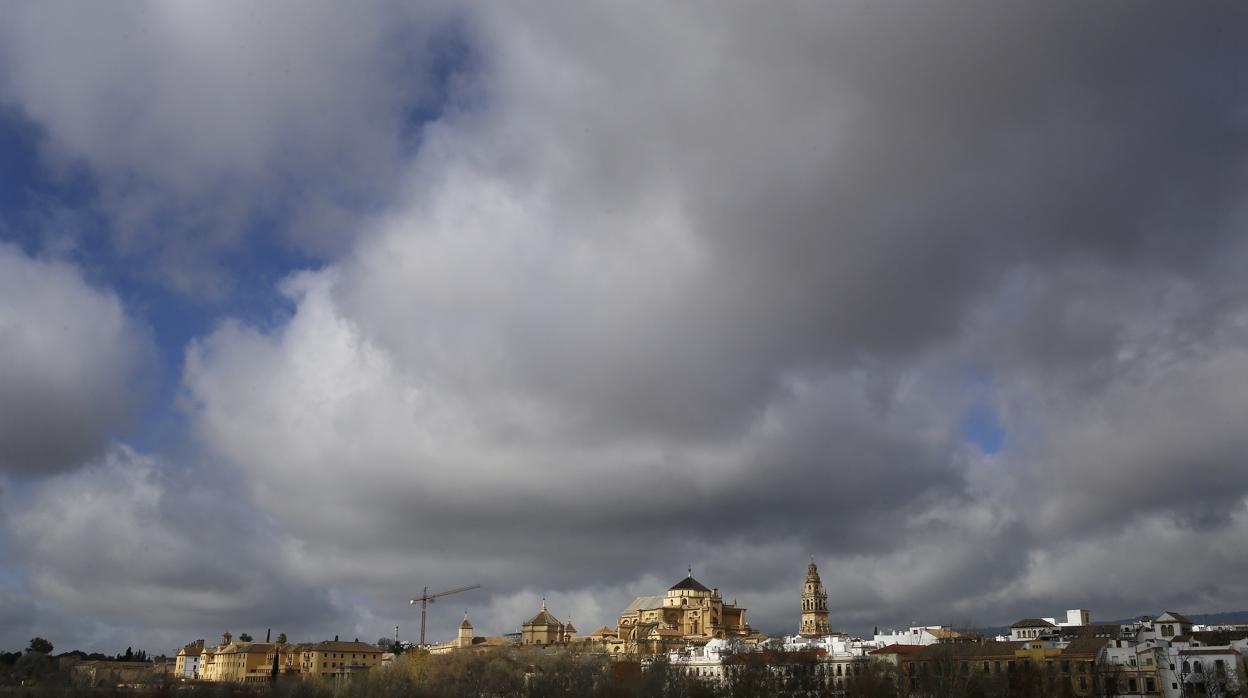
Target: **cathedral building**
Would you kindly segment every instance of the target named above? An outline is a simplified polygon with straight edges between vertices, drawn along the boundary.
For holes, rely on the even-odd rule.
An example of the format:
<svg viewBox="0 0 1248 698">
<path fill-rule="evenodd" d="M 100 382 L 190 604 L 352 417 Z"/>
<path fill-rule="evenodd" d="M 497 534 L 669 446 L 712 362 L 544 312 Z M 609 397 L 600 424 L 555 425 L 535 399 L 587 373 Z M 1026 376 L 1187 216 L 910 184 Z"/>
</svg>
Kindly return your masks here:
<svg viewBox="0 0 1248 698">
<path fill-rule="evenodd" d="M 564 644 L 570 643 L 575 638 L 576 630 L 572 625 L 570 619 L 566 624 L 560 621 L 548 611 L 545 599 L 543 598 L 540 612 L 521 626 L 521 645 L 541 645 Z"/>
<path fill-rule="evenodd" d="M 639 596 L 620 614 L 616 634 L 618 639 L 611 651 L 635 653 L 655 653 L 692 643 L 703 644 L 712 639 L 746 638 L 754 634 L 744 618 L 746 609 L 724 602 L 717 588 L 710 589 L 694 579 L 690 570 L 688 576 L 675 584 L 662 596 Z"/>
<path fill-rule="evenodd" d="M 799 635 L 806 637 L 822 637 L 832 634 L 828 618 L 827 594 L 819 576 L 817 568 L 812 556 L 805 580 L 801 603 L 802 610 L 799 628 Z"/>
</svg>

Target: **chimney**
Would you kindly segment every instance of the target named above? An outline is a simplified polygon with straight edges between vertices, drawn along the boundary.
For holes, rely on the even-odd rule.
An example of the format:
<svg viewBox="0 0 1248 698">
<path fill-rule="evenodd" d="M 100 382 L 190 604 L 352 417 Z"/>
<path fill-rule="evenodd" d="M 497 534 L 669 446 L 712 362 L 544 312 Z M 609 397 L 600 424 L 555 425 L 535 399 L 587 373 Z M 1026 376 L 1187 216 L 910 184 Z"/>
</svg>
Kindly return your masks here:
<svg viewBox="0 0 1248 698">
<path fill-rule="evenodd" d="M 266 629 L 266 638 L 265 642 L 268 643 L 270 642 L 271 630 L 271 628 L 267 628 L 269 629 Z"/>
</svg>

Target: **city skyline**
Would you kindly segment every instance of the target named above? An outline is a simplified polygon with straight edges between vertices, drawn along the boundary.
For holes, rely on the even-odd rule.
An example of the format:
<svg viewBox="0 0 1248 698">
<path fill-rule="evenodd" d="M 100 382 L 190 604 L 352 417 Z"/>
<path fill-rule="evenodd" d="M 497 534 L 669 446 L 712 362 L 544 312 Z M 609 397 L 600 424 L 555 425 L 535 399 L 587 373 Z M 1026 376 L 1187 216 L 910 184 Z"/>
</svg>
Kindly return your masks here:
<svg viewBox="0 0 1248 698">
<path fill-rule="evenodd" d="M 1101 620 L 1172 610 L 1190 614 L 1248 610 L 1248 239 L 1244 227 L 1247 8 L 1228 4 L 1103 3 L 789 4 L 271 2 L 162 3 L 13 2 L 0 29 L 0 649 L 19 649 L 37 635 L 65 649 L 171 651 L 198 637 L 268 628 L 296 637 L 416 637 L 419 591 L 482 585 L 429 606 L 430 641 L 449 640 L 466 610 L 480 632 L 509 632 L 546 598 L 584 632 L 612 622 L 631 599 L 665 590 L 688 569 L 749 610 L 749 623 L 766 632 L 795 632 L 807 560 L 817 561 L 834 630 L 931 624 L 989 627 L 1084 607 Z"/>
</svg>

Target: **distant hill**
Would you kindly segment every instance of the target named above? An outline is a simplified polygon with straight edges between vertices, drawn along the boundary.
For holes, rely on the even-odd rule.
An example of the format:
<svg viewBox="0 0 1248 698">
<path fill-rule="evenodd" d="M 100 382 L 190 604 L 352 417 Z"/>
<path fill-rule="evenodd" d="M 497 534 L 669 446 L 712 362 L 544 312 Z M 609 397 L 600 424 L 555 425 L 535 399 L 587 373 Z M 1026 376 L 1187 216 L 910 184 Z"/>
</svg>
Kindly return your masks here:
<svg viewBox="0 0 1248 698">
<path fill-rule="evenodd" d="M 1248 611 L 1234 611 L 1230 612 L 1225 612 L 1209 614 L 1197 614 L 1195 615 L 1185 614 L 1189 619 L 1198 624 L 1214 625 L 1219 624 L 1248 624 Z"/>
</svg>

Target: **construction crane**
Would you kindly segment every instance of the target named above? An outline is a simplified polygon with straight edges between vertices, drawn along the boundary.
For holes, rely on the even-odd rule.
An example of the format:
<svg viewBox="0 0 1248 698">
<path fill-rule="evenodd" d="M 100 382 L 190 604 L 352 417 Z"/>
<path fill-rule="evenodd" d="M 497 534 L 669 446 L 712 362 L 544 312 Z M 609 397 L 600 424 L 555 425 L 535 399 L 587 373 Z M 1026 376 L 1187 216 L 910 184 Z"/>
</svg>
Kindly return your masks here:
<svg viewBox="0 0 1248 698">
<path fill-rule="evenodd" d="M 423 588 L 422 595 L 418 597 L 410 599 L 410 604 L 414 605 L 419 601 L 421 608 L 420 645 L 425 645 L 425 637 L 427 609 L 427 605 L 434 602 L 437 598 L 480 588 L 480 585 L 470 585 L 436 593 L 430 594 L 427 586 Z"/>
</svg>

